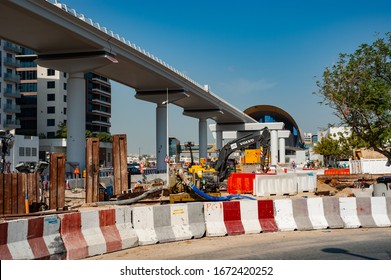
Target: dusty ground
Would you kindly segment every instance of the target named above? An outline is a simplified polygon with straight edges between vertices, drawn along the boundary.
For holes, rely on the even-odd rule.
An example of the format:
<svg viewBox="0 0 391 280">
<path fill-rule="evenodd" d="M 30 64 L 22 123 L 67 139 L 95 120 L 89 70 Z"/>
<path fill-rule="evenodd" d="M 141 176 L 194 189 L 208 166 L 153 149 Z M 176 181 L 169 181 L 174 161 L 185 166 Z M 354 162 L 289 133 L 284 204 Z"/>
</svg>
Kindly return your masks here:
<svg viewBox="0 0 391 280">
<path fill-rule="evenodd" d="M 316 192 L 305 192 L 296 194 L 291 196 L 289 195 L 278 196 L 274 195 L 262 197 L 256 197 L 249 194 L 244 194 L 247 196 L 251 196 L 258 199 L 271 199 L 288 198 L 311 197 L 327 196 L 344 197 L 350 197 L 354 196 L 351 189 L 352 183 L 341 182 L 337 180 L 333 180 L 325 182 L 321 180 L 317 180 L 317 185 Z M 74 189 L 72 190 L 66 190 L 65 199 L 65 204 L 71 209 L 86 210 L 91 208 L 91 205 L 85 204 L 85 193 L 84 189 Z M 161 201 L 168 203 L 169 197 L 167 196 L 156 199 L 156 203 L 153 203 L 153 200 L 148 200 L 149 204 L 157 204 L 161 204 Z M 230 195 L 226 192 L 222 191 L 221 196 Z M 141 202 L 132 205 L 146 205 L 140 201 Z M 108 206 L 99 206 L 102 207 L 110 207 Z"/>
</svg>

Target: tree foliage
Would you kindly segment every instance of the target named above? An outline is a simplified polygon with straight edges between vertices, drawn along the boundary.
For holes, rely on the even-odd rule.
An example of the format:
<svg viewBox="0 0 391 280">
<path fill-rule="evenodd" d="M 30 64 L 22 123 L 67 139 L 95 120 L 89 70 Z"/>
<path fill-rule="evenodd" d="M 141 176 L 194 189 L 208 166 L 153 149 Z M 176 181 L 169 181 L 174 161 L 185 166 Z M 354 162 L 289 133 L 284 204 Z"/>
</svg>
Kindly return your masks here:
<svg viewBox="0 0 391 280">
<path fill-rule="evenodd" d="M 67 136 L 67 126 L 65 122 L 60 122 L 58 125 L 58 130 L 56 132 L 56 138 L 66 138 Z"/>
<path fill-rule="evenodd" d="M 90 131 L 86 129 L 85 134 L 86 138 L 95 137 L 96 137 L 102 142 L 112 142 L 112 137 L 110 133 L 105 132 L 101 132 L 96 135 Z M 60 122 L 58 126 L 58 130 L 56 132 L 56 138 L 67 138 L 67 127 L 66 123 Z"/>
<path fill-rule="evenodd" d="M 363 142 L 355 136 L 342 133 L 332 135 L 330 133 L 327 137 L 323 137 L 313 148 L 314 152 L 324 156 L 324 161 L 327 165 L 332 164 L 339 160 L 345 160 L 353 156 L 353 149 L 363 146 Z"/>
<path fill-rule="evenodd" d="M 320 103 L 330 106 L 343 125 L 351 127 L 353 136 L 357 137 L 363 141 L 366 147 L 370 147 L 387 157 L 390 164 L 391 162 L 391 153 L 390 149 L 391 143 L 391 43 L 391 33 L 387 33 L 385 37 L 376 39 L 371 45 L 367 44 L 363 44 L 352 54 L 339 54 L 339 60 L 333 65 L 325 68 L 322 78 L 324 78 L 316 83 L 319 89 L 317 93 L 323 97 L 323 101 Z"/>
</svg>

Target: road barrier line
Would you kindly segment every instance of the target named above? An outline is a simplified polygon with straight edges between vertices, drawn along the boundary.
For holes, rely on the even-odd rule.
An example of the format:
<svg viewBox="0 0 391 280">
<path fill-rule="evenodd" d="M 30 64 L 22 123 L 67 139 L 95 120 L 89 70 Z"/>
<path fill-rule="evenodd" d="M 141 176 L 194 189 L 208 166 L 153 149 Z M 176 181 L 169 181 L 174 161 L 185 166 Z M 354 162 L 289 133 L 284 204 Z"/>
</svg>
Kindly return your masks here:
<svg viewBox="0 0 391 280">
<path fill-rule="evenodd" d="M 297 229 L 297 226 L 293 215 L 292 200 L 284 199 L 276 199 L 275 201 L 274 199 L 275 219 L 279 231 L 292 231 Z"/>
<path fill-rule="evenodd" d="M 134 229 L 138 237 L 138 241 L 139 245 L 146 245 L 155 244 L 159 241 L 156 233 L 154 224 L 153 207 L 151 206 L 144 206 L 142 207 L 136 207 L 132 208 L 132 214 L 133 220 L 132 218 Z"/>
<path fill-rule="evenodd" d="M 132 209 L 133 208 L 125 206 L 127 207 L 119 207 L 115 209 L 115 215 L 116 219 L 115 222 L 118 232 L 119 232 L 122 243 L 122 249 L 125 249 L 134 247 L 138 246 L 138 237 L 134 229 L 133 230 L 132 219 Z"/>
<path fill-rule="evenodd" d="M 356 198 L 342 197 L 340 199 L 339 197 L 340 213 L 341 217 L 344 223 L 344 228 L 359 228 L 361 225 L 360 221 L 358 217 L 357 212 Z"/>
<path fill-rule="evenodd" d="M 189 221 L 189 227 L 192 234 L 194 238 L 201 238 L 205 235 L 206 231 L 204 212 L 204 203 L 200 202 L 193 202 L 195 203 L 191 203 L 187 204 L 188 209 Z"/>
<path fill-rule="evenodd" d="M 357 197 L 356 199 L 357 215 L 360 222 L 360 226 L 363 227 L 377 227 L 377 226 L 373 218 L 371 202 L 372 202 L 371 197 Z"/>
<path fill-rule="evenodd" d="M 313 229 L 325 229 L 329 227 L 329 226 L 325 217 L 323 202 L 322 198 L 318 197 L 320 198 L 308 198 L 307 201 L 308 213 L 310 221 L 313 227 Z"/>
<path fill-rule="evenodd" d="M 241 219 L 240 205 L 240 201 L 224 201 L 223 204 L 223 211 L 224 223 L 227 230 L 227 234 L 230 235 L 235 235 L 244 234 L 245 232 Z"/>
<path fill-rule="evenodd" d="M 278 231 L 278 227 L 275 220 L 273 200 L 259 200 L 257 201 L 258 205 L 258 216 L 262 230 L 262 232 L 274 232 Z"/>
<path fill-rule="evenodd" d="M 386 198 L 384 197 L 371 197 L 371 206 L 372 216 L 377 227 L 390 227 L 391 223 L 390 219 L 387 214 L 387 209 Z"/>
<path fill-rule="evenodd" d="M 260 225 L 259 215 L 258 204 L 257 200 L 241 200 L 240 203 L 240 217 L 242 225 L 244 229 L 245 234 L 255 234 L 260 233 L 262 232 L 261 223 Z"/>
<path fill-rule="evenodd" d="M 223 203 L 224 202 L 205 202 L 204 205 L 204 213 L 206 228 L 206 236 L 223 236 L 227 235 L 227 230 L 224 222 Z"/>
<path fill-rule="evenodd" d="M 340 212 L 339 199 L 336 197 L 323 197 L 322 199 L 323 205 L 323 209 L 325 217 L 326 220 L 329 228 L 333 229 L 338 228 L 342 228 L 344 227 L 344 223 L 341 217 Z"/>
<path fill-rule="evenodd" d="M 290 200 L 292 201 L 293 216 L 295 220 L 297 226 L 297 230 L 301 231 L 308 230 L 313 230 L 313 227 L 311 221 L 309 217 L 307 202 L 307 199 L 303 198 L 296 198 L 298 199 L 294 199 Z"/>
</svg>

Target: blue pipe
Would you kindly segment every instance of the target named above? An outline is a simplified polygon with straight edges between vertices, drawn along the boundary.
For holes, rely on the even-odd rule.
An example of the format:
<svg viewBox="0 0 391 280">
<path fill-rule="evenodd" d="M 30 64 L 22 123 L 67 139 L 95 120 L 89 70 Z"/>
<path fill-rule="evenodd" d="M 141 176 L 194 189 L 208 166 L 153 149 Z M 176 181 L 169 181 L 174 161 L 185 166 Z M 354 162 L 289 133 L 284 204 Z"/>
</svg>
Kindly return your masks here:
<svg viewBox="0 0 391 280">
<path fill-rule="evenodd" d="M 232 199 L 245 199 L 256 200 L 256 199 L 251 197 L 239 195 L 232 195 L 220 197 L 211 196 L 203 192 L 194 185 L 195 184 L 190 183 L 190 186 L 193 191 L 200 196 L 208 200 L 215 201 L 228 201 Z"/>
</svg>

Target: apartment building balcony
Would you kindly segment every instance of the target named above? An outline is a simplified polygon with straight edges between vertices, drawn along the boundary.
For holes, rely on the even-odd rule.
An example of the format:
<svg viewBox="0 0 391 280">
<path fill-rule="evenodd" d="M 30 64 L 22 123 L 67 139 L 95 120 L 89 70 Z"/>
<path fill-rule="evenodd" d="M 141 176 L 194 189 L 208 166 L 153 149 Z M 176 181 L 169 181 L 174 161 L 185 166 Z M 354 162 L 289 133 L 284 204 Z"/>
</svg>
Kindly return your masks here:
<svg viewBox="0 0 391 280">
<path fill-rule="evenodd" d="M 6 41 L 5 40 L 3 47 L 5 50 L 16 53 L 21 53 L 22 49 L 21 47 L 13 43 Z"/>
<path fill-rule="evenodd" d="M 8 73 L 4 73 L 4 80 L 10 82 L 19 83 L 20 81 L 21 80 L 19 75 Z"/>
<path fill-rule="evenodd" d="M 95 82 L 107 85 L 107 86 L 111 86 L 110 81 L 107 79 L 97 77 L 93 77 L 91 80 L 94 82 Z"/>
<path fill-rule="evenodd" d="M 95 104 L 107 106 L 111 106 L 111 103 L 109 102 L 104 101 L 96 98 L 95 98 L 90 101 L 94 104 Z"/>
<path fill-rule="evenodd" d="M 98 125 L 107 127 L 111 127 L 111 122 L 106 122 L 99 120 L 95 120 L 91 122 L 93 125 Z"/>
<path fill-rule="evenodd" d="M 105 91 L 101 89 L 97 88 L 94 88 L 90 90 L 94 93 L 102 94 L 106 96 L 111 97 L 111 93 L 107 91 Z"/>
<path fill-rule="evenodd" d="M 101 115 L 107 117 L 111 117 L 111 112 L 106 112 L 98 110 L 92 110 L 92 113 L 95 115 Z"/>
<path fill-rule="evenodd" d="M 6 113 L 21 113 L 21 109 L 19 105 L 10 104 L 4 103 L 3 111 Z"/>
<path fill-rule="evenodd" d="M 3 122 L 3 127 L 9 129 L 17 129 L 21 128 L 20 121 L 19 119 L 14 120 L 10 119 L 5 119 Z"/>
<path fill-rule="evenodd" d="M 3 92 L 3 96 L 5 97 L 14 98 L 20 98 L 21 96 L 21 94 L 19 90 L 10 90 L 6 88 L 5 88 Z"/>
<path fill-rule="evenodd" d="M 9 67 L 17 68 L 21 67 L 21 64 L 19 60 L 13 58 L 5 57 L 3 61 L 4 65 L 8 66 Z"/>
</svg>

